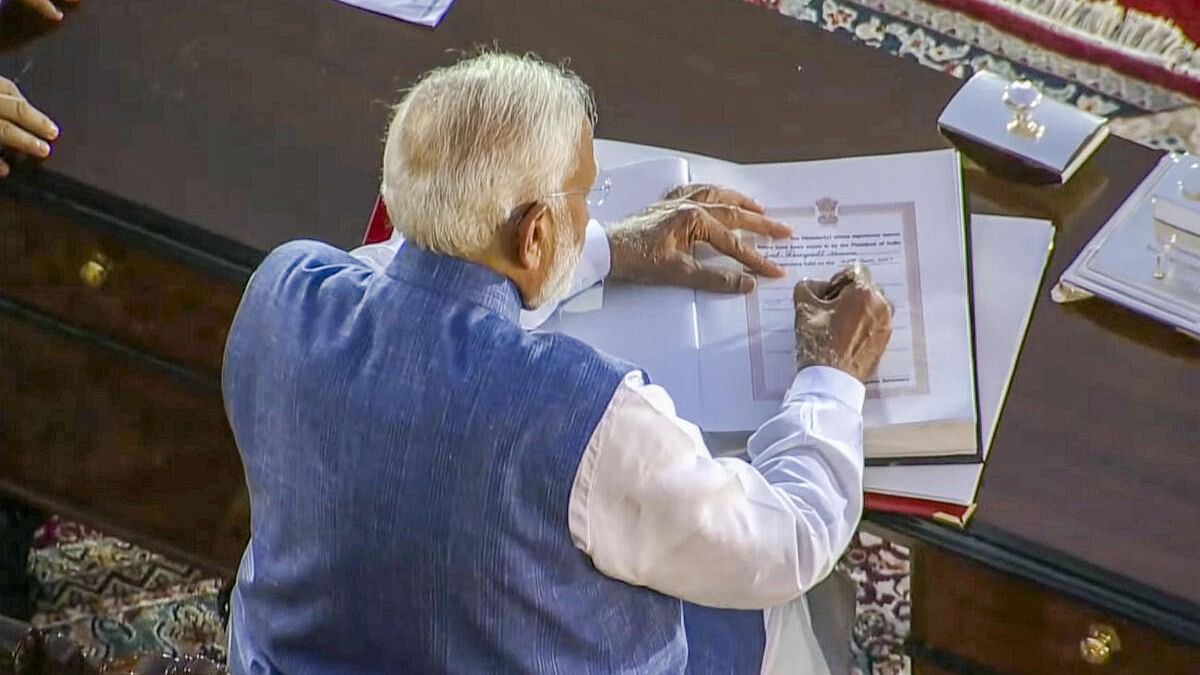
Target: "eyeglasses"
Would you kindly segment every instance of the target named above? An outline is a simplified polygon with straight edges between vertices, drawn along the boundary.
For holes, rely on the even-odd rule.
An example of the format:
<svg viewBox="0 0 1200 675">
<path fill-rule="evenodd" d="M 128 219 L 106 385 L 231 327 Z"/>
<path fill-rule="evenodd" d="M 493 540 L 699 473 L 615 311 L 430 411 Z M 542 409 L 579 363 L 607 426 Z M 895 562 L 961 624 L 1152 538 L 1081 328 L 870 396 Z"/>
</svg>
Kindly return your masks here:
<svg viewBox="0 0 1200 675">
<path fill-rule="evenodd" d="M 597 207 L 603 204 L 611 189 L 612 183 L 611 178 L 607 177 L 599 185 L 587 190 L 565 191 L 552 193 L 545 196 L 545 198 L 562 197 L 577 194 L 582 194 L 586 195 L 586 202 L 589 207 Z"/>
</svg>

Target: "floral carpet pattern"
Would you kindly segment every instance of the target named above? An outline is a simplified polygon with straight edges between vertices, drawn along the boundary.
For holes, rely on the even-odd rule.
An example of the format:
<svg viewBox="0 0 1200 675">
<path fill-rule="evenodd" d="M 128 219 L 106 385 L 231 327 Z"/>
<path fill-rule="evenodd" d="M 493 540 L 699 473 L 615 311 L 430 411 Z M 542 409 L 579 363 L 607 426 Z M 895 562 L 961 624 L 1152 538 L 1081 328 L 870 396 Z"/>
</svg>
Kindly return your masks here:
<svg viewBox="0 0 1200 675">
<path fill-rule="evenodd" d="M 37 584 L 35 626 L 51 632 L 69 635 L 86 648 L 85 657 L 98 664 L 108 658 L 148 652 L 174 655 L 202 655 L 223 662 L 225 658 L 225 632 L 217 606 L 221 580 L 94 530 L 53 517 L 37 532 L 29 563 Z M 908 671 L 900 649 L 909 621 L 908 587 L 909 557 L 905 549 L 864 533 L 840 563 L 858 585 L 858 608 L 852 648 L 861 673 L 893 675 Z"/>
<path fill-rule="evenodd" d="M 1113 120 L 1113 131 L 1150 146 L 1166 150 L 1200 152 L 1200 109 L 1194 100 L 1181 93 L 1120 73 L 1103 65 L 1072 59 L 997 29 L 978 19 L 920 0 L 745 0 L 867 45 L 962 79 L 986 69 L 1011 79 L 1028 78 L 1049 96 Z"/>
<path fill-rule="evenodd" d="M 1032 80 L 1048 95 L 1110 118 L 1115 132 L 1148 145 L 1169 150 L 1200 150 L 1200 110 L 1190 98 L 1100 66 L 1073 60 L 996 30 L 986 24 L 918 0 L 746 0 L 850 39 L 963 79 L 984 68 L 1014 79 L 1022 76 Z M 87 647 L 93 660 L 139 652 L 164 652 L 175 655 L 200 654 L 223 660 L 225 637 L 217 606 L 220 581 L 193 569 L 79 525 L 53 518 L 40 529 L 29 562 L 38 584 L 36 626 L 70 634 Z M 840 564 L 858 584 L 858 607 L 853 648 L 860 675 L 900 675 L 910 670 L 902 649 L 910 622 L 909 553 L 905 548 L 864 533 L 859 536 Z"/>
<path fill-rule="evenodd" d="M 30 556 L 31 573 L 36 582 L 34 625 L 49 631 L 69 634 L 86 648 L 86 656 L 97 664 L 107 658 L 147 652 L 177 655 L 197 654 L 224 659 L 224 632 L 217 608 L 217 596 L 221 583 L 202 572 L 88 528 L 53 517 L 37 532 Z"/>
</svg>

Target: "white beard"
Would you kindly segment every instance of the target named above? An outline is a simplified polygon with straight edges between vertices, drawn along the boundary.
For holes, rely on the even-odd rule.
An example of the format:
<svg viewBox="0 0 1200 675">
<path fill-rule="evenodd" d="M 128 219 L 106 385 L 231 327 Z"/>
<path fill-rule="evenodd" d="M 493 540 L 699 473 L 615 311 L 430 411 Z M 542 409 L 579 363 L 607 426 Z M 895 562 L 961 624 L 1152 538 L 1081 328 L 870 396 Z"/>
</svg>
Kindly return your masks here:
<svg viewBox="0 0 1200 675">
<path fill-rule="evenodd" d="M 569 290 L 572 279 L 583 250 L 582 241 L 571 245 L 561 245 L 557 247 L 546 280 L 537 296 L 530 303 L 532 309 L 563 299 Z M 561 237 L 559 241 L 570 239 L 570 231 L 561 233 L 567 236 Z M 556 220 L 560 223 L 566 223 L 566 217 Z"/>
</svg>

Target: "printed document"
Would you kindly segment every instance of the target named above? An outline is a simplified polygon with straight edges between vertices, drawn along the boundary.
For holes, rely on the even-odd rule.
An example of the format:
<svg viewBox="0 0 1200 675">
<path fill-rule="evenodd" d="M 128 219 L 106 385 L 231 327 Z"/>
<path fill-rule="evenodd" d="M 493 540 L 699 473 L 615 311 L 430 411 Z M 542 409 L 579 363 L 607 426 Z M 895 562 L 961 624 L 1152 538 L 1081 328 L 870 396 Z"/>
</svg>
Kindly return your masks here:
<svg viewBox="0 0 1200 675">
<path fill-rule="evenodd" d="M 608 141 L 596 141 L 596 155 L 612 185 L 608 200 L 591 214 L 603 223 L 615 222 L 662 198 L 669 189 L 687 182 L 713 183 L 736 189 L 764 205 L 769 216 L 792 227 L 792 239 L 776 241 L 750 236 L 756 247 L 788 272 L 784 280 L 759 279 L 758 287 L 748 295 L 718 294 L 675 288 L 606 284 L 598 311 L 575 311 L 569 302 L 544 329 L 566 332 L 638 365 L 673 396 L 680 414 L 708 432 L 743 432 L 753 430 L 776 411 L 795 372 L 792 288 L 801 278 L 825 279 L 854 260 L 864 263 L 894 308 L 893 335 L 876 375 L 868 383 L 864 419 L 868 458 L 890 461 L 957 457 L 969 461 L 979 456 L 971 328 L 967 288 L 966 243 L 959 159 L 954 150 L 791 163 L 742 165 L 681 152 Z M 711 264 L 737 264 L 708 250 L 699 252 Z"/>
</svg>

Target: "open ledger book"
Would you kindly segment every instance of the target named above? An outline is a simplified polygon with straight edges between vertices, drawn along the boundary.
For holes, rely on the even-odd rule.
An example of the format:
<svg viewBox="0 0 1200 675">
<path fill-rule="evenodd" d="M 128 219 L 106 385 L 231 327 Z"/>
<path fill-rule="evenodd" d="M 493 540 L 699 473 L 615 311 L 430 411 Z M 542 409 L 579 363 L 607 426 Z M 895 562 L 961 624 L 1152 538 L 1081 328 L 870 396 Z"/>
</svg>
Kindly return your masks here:
<svg viewBox="0 0 1200 675">
<path fill-rule="evenodd" d="M 775 413 L 795 373 L 792 286 L 802 278 L 826 278 L 854 260 L 864 263 L 894 307 L 893 334 L 876 375 L 868 383 L 864 414 L 866 455 L 875 462 L 947 460 L 977 461 L 980 453 L 968 296 L 966 242 L 959 157 L 953 150 L 794 163 L 742 165 L 675 151 L 597 140 L 596 155 L 613 185 L 607 200 L 591 214 L 602 222 L 615 222 L 660 199 L 670 189 L 688 182 L 713 183 L 737 189 L 764 205 L 769 216 L 794 228 L 791 240 L 753 239 L 760 251 L 787 271 L 786 279 L 763 280 L 747 295 L 716 294 L 677 288 L 608 284 L 599 303 L 594 295 L 569 302 L 542 329 L 562 331 L 642 367 L 674 397 L 679 414 L 707 432 L 749 432 Z M 713 254 L 708 264 L 735 264 Z"/>
</svg>

